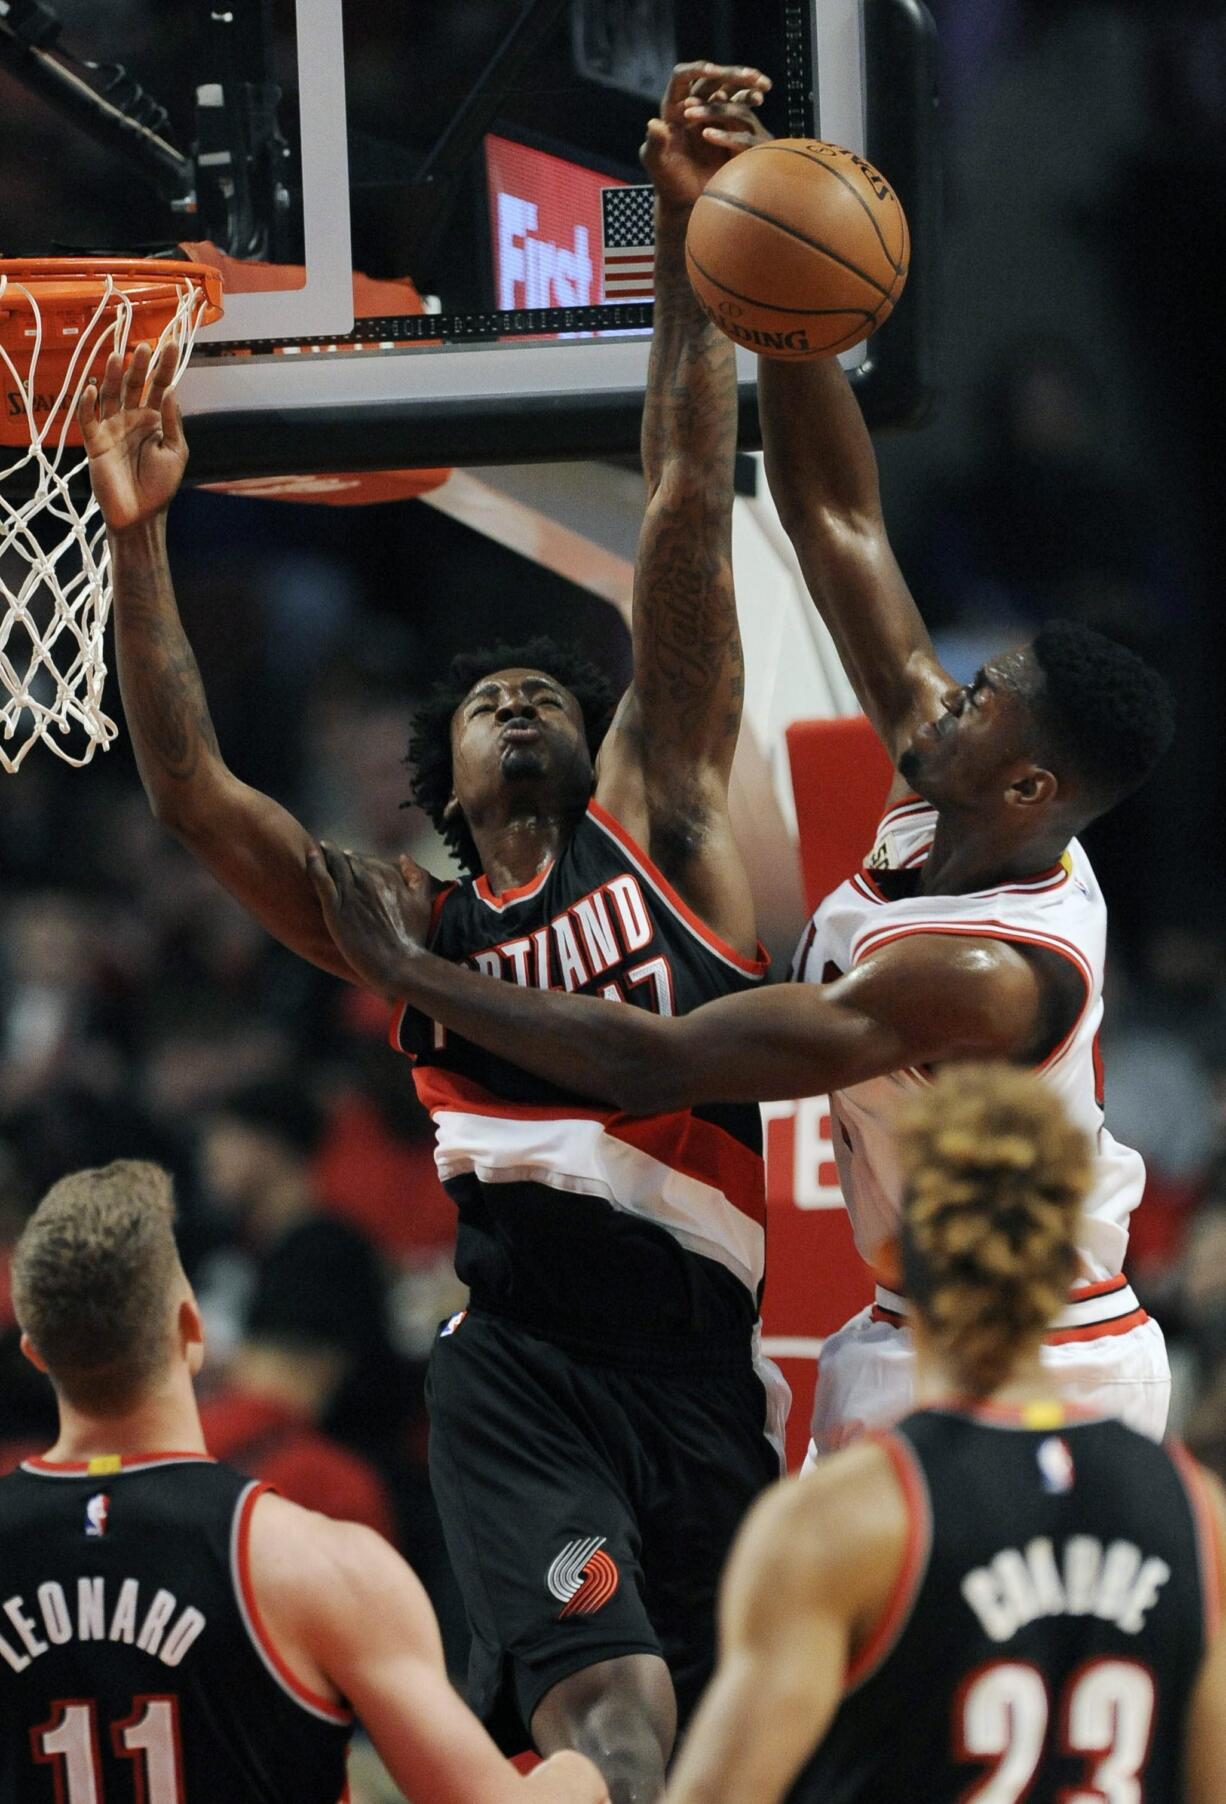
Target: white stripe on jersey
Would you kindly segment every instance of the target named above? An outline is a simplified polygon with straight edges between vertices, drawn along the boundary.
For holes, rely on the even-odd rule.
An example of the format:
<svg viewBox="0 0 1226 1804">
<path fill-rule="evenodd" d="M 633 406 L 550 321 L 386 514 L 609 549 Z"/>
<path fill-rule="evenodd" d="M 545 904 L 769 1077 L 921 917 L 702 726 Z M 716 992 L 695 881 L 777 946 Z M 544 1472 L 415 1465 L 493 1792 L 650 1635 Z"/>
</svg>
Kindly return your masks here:
<svg viewBox="0 0 1226 1804">
<path fill-rule="evenodd" d="M 435 1110 L 436 1164 L 442 1181 L 472 1173 L 484 1184 L 533 1182 L 556 1190 L 601 1198 L 615 1209 L 658 1224 L 689 1251 L 718 1262 L 742 1281 L 756 1299 L 764 1268 L 765 1236 L 763 1228 L 714 1186 L 675 1169 L 607 1131 L 601 1120 L 577 1118 L 525 1119 L 446 1107 Z"/>
</svg>

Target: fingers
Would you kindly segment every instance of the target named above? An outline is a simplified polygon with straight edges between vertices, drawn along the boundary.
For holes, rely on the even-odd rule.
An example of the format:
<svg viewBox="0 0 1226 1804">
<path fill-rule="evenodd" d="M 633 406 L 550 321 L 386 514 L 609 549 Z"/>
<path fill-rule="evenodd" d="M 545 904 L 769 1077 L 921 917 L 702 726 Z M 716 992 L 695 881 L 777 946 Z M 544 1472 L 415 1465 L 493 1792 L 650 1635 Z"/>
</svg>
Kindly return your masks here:
<svg viewBox="0 0 1226 1804">
<path fill-rule="evenodd" d="M 161 412 L 166 396 L 174 381 L 178 366 L 178 352 L 172 340 L 167 339 L 158 352 L 149 370 L 149 382 L 146 406 Z"/>
<path fill-rule="evenodd" d="M 176 392 L 172 387 L 164 393 L 160 405 L 162 434 L 164 443 L 174 451 L 181 452 L 186 456 L 188 449 L 182 423 L 182 413 Z"/>
<path fill-rule="evenodd" d="M 340 905 L 335 884 L 330 873 L 323 849 L 319 846 L 314 845 L 308 850 L 306 862 L 308 875 L 327 911 L 335 912 Z"/>
<path fill-rule="evenodd" d="M 703 99 L 721 90 L 728 92 L 766 92 L 771 86 L 770 78 L 757 69 L 748 66 L 720 65 L 708 61 L 677 64 L 670 79 L 661 109 L 665 117 L 676 116 L 686 97 L 693 93 Z"/>
<path fill-rule="evenodd" d="M 148 376 L 152 353 L 148 344 L 142 343 L 137 346 L 130 359 L 121 381 L 120 405 L 123 410 L 140 406 Z"/>
<path fill-rule="evenodd" d="M 116 352 L 108 355 L 98 401 L 98 413 L 101 420 L 111 419 L 119 411 L 121 404 L 121 393 L 124 377 L 124 359 Z"/>
</svg>

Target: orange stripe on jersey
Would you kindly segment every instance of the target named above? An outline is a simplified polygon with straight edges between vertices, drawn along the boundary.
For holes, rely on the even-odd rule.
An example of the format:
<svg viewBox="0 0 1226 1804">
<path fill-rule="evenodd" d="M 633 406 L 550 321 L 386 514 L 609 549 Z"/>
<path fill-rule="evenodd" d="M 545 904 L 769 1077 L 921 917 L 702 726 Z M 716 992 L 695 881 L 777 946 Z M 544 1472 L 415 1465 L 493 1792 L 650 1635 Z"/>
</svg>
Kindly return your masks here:
<svg viewBox="0 0 1226 1804">
<path fill-rule="evenodd" d="M 667 905 L 697 937 L 719 956 L 746 975 L 762 977 L 769 967 L 769 956 L 759 941 L 755 959 L 747 958 L 719 935 L 691 909 L 669 881 L 618 820 L 594 799 L 588 803 L 587 816 L 612 838 Z"/>
<path fill-rule="evenodd" d="M 850 1661 L 844 1682 L 845 1693 L 859 1686 L 880 1666 L 898 1640 L 913 1609 L 931 1549 L 932 1523 L 928 1493 L 921 1469 L 908 1444 L 899 1436 L 889 1432 L 865 1436 L 880 1446 L 888 1455 L 903 1496 L 909 1522 L 902 1560 L 881 1616 L 858 1654 Z"/>
<path fill-rule="evenodd" d="M 1145 1308 L 1139 1307 L 1121 1316 L 1103 1321 L 1089 1323 L 1082 1326 L 1053 1331 L 1044 1337 L 1044 1345 L 1060 1345 L 1126 1334 L 1150 1319 Z"/>
<path fill-rule="evenodd" d="M 1165 1442 L 1188 1497 L 1195 1524 L 1200 1558 L 1202 1589 L 1205 1614 L 1206 1647 L 1213 1644 L 1222 1626 L 1222 1583 L 1221 1558 L 1215 1519 L 1205 1489 L 1201 1472 L 1183 1444 L 1173 1437 Z"/>
<path fill-rule="evenodd" d="M 241 1501 L 236 1546 L 237 1575 L 243 1604 L 254 1637 L 263 1655 L 286 1690 L 317 1713 L 340 1726 L 353 1722 L 352 1714 L 335 1700 L 326 1698 L 314 1692 L 293 1673 L 272 1641 L 259 1610 L 250 1566 L 250 1530 L 255 1505 L 261 1496 L 276 1493 L 269 1484 L 255 1483 Z"/>
</svg>

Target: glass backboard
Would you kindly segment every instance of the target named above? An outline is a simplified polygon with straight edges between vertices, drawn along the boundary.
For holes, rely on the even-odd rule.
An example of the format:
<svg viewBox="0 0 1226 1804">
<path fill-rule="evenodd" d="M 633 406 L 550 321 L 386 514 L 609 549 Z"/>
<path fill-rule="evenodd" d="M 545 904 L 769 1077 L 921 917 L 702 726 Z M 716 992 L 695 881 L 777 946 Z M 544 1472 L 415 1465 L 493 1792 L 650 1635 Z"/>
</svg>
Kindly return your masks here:
<svg viewBox="0 0 1226 1804">
<path fill-rule="evenodd" d="M 226 0 L 0 0 L 0 255 L 43 255 L 82 250 L 154 253 L 184 246 L 225 266 L 226 318 L 206 331 L 184 386 L 196 480 L 324 470 L 600 455 L 635 448 L 650 329 L 650 214 L 636 158 L 644 127 L 675 61 L 702 56 L 761 65 L 775 81 L 764 117 L 775 134 L 824 136 L 870 156 L 894 182 L 911 216 L 914 248 L 910 291 L 881 337 L 851 356 L 869 418 L 903 420 L 923 405 L 933 204 L 931 26 L 917 0 L 411 0 Z M 754 442 L 754 358 L 740 352 L 744 440 Z"/>
</svg>

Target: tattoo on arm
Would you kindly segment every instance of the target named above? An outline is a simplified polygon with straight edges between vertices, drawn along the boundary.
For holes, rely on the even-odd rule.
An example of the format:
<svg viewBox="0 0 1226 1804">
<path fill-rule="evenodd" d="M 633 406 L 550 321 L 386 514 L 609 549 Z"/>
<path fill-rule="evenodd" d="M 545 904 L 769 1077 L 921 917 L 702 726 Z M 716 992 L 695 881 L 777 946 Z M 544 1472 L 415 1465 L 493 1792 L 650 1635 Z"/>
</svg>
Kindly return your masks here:
<svg viewBox="0 0 1226 1804">
<path fill-rule="evenodd" d="M 164 556 L 119 551 L 116 556 L 116 641 L 121 689 L 126 714 L 143 780 L 153 794 L 163 778 L 185 784 L 197 774 L 203 759 L 220 756 L 197 662 L 182 626 Z"/>
<path fill-rule="evenodd" d="M 683 268 L 686 215 L 657 206 L 655 322 L 642 434 L 642 458 L 650 496 L 636 570 L 634 614 L 635 680 L 645 732 L 652 741 L 693 757 L 727 756 L 738 729 L 743 698 L 743 662 L 731 574 L 731 521 L 736 430 L 735 356 L 731 343 L 702 313 Z"/>
</svg>

